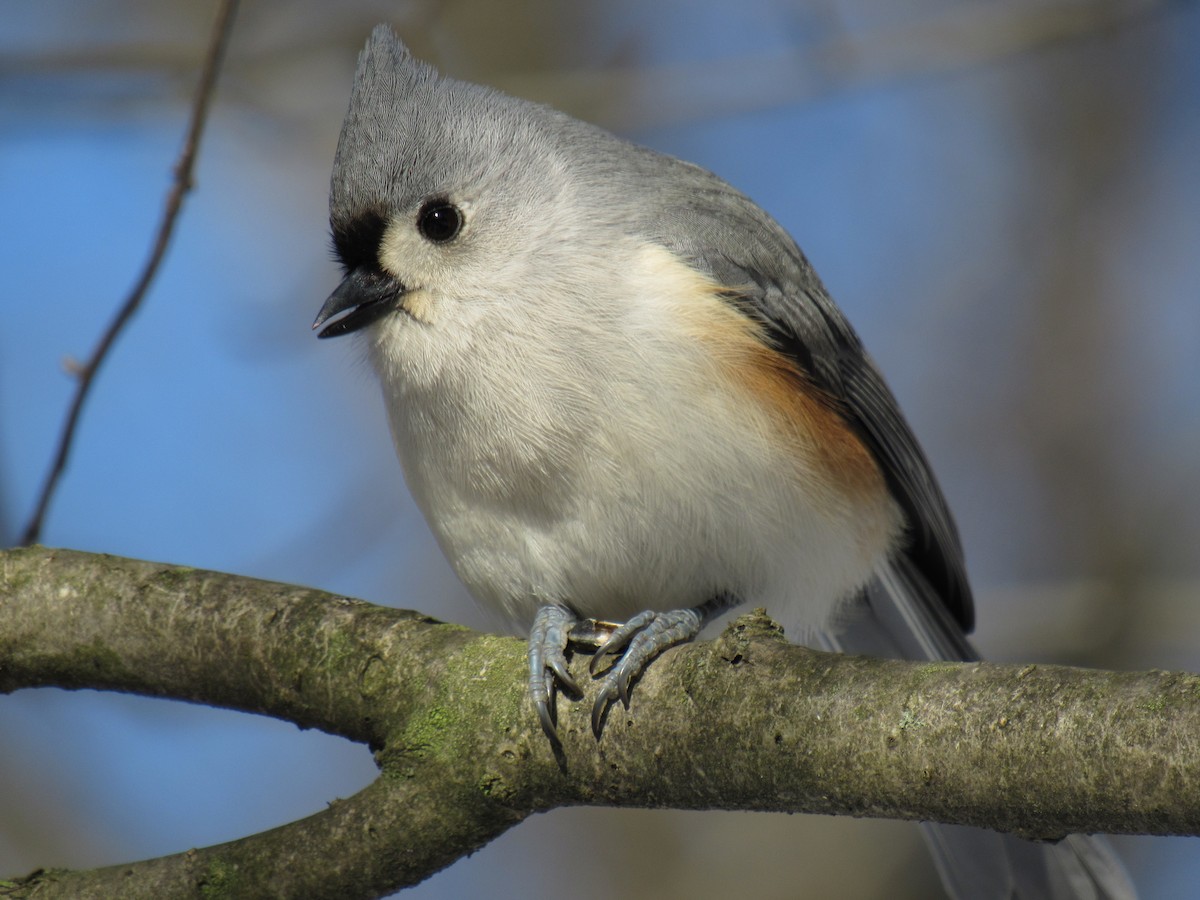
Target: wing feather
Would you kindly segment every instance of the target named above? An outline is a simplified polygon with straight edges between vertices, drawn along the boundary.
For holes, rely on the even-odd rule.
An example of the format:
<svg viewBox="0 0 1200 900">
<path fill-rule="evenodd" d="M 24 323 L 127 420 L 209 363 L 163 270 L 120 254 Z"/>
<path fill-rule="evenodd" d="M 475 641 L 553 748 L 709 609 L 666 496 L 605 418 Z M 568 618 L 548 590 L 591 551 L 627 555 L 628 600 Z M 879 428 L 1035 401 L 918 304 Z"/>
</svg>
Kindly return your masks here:
<svg viewBox="0 0 1200 900">
<path fill-rule="evenodd" d="M 943 494 L 894 397 L 848 321 L 834 303 L 798 246 L 777 222 L 746 197 L 703 169 L 678 161 L 691 171 L 688 178 L 658 178 L 658 196 L 644 207 L 655 210 L 639 222 L 647 237 L 659 242 L 728 288 L 731 303 L 761 322 L 779 350 L 787 354 L 868 446 L 907 519 L 908 532 L 903 551 L 966 633 L 974 626 L 973 605 L 958 533 Z M 686 194 L 672 193 L 673 184 L 699 185 Z"/>
</svg>

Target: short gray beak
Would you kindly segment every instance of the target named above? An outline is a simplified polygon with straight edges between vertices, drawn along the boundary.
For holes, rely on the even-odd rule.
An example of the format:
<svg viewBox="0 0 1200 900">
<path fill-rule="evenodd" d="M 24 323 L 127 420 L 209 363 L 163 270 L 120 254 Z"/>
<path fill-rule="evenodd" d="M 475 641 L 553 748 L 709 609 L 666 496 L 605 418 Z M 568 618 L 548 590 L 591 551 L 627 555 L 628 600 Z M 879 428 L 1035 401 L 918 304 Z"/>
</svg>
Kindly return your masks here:
<svg viewBox="0 0 1200 900">
<path fill-rule="evenodd" d="M 356 331 L 374 322 L 397 308 L 397 302 L 405 291 L 404 284 L 374 268 L 358 267 L 348 273 L 337 288 L 323 304 L 312 326 L 315 331 L 332 318 L 334 320 L 318 333 L 318 338 L 336 337 Z"/>
</svg>

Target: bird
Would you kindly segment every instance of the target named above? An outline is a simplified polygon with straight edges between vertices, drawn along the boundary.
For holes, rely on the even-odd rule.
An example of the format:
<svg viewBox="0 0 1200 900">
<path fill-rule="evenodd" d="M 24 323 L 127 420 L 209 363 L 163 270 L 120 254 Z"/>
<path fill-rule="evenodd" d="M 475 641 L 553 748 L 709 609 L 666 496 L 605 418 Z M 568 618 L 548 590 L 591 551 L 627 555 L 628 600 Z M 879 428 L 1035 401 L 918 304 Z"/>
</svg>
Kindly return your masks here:
<svg viewBox="0 0 1200 900">
<path fill-rule="evenodd" d="M 694 639 L 707 622 L 745 601 L 785 612 L 801 631 L 828 649 L 927 659 L 972 660 L 973 600 L 957 528 L 930 466 L 875 363 L 789 233 L 748 197 L 702 167 L 650 150 L 553 109 L 446 76 L 416 58 L 388 26 L 380 25 L 361 54 L 330 177 L 330 228 L 343 277 L 312 323 L 322 339 L 356 333 L 377 376 L 407 486 L 458 577 L 478 601 L 529 631 L 529 693 L 547 739 L 560 755 L 555 695 L 581 695 L 567 660 L 571 640 L 598 639 L 590 673 L 600 681 L 591 719 L 598 740 L 610 704 L 629 704 L 631 684 L 668 647 Z M 926 833 L 948 893 L 960 898 L 1131 897 L 1135 895 L 1118 862 L 1101 839 L 1075 835 L 1045 846 L 975 828 L 926 825 Z"/>
</svg>

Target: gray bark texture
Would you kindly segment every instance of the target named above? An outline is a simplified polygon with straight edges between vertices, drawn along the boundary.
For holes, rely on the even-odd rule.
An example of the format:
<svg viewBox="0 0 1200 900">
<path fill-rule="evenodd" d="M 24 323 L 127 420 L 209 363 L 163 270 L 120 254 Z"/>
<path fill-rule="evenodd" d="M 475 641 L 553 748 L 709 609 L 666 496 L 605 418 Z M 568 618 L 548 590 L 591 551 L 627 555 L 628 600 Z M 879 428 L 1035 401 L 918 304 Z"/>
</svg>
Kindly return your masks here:
<svg viewBox="0 0 1200 900">
<path fill-rule="evenodd" d="M 761 610 L 737 619 L 714 640 L 673 648 L 636 684 L 630 710 L 613 707 L 599 743 L 590 734 L 590 702 L 558 702 L 565 758 L 557 761 L 526 698 L 525 643 L 310 589 L 225 574 L 88 553 L 37 547 L 0 552 L 0 693 L 38 686 L 105 689 L 191 701 L 268 715 L 366 743 L 374 750 L 381 776 L 363 791 L 301 821 L 228 843 L 142 862 L 86 871 L 47 871 L 0 884 L 3 897 L 374 897 L 417 882 L 489 841 L 533 813 L 568 805 L 766 810 L 966 823 L 1048 840 L 1072 832 L 1200 834 L 1200 676 L 1159 671 L 1126 673 L 1048 666 L 907 662 L 835 655 L 791 645 Z M 575 657 L 573 671 L 586 682 L 586 658 Z"/>
</svg>

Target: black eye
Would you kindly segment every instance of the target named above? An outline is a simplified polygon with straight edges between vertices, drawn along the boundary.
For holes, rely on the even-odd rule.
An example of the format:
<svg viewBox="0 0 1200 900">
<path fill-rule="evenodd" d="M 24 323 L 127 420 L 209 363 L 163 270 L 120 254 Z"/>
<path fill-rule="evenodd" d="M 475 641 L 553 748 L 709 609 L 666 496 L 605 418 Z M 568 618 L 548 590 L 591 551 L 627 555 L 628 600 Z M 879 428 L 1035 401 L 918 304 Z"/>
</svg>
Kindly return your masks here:
<svg viewBox="0 0 1200 900">
<path fill-rule="evenodd" d="M 455 206 L 445 200 L 432 200 L 423 205 L 417 217 L 417 226 L 423 236 L 431 242 L 442 243 L 452 240 L 461 230 L 463 219 L 461 211 Z"/>
</svg>

